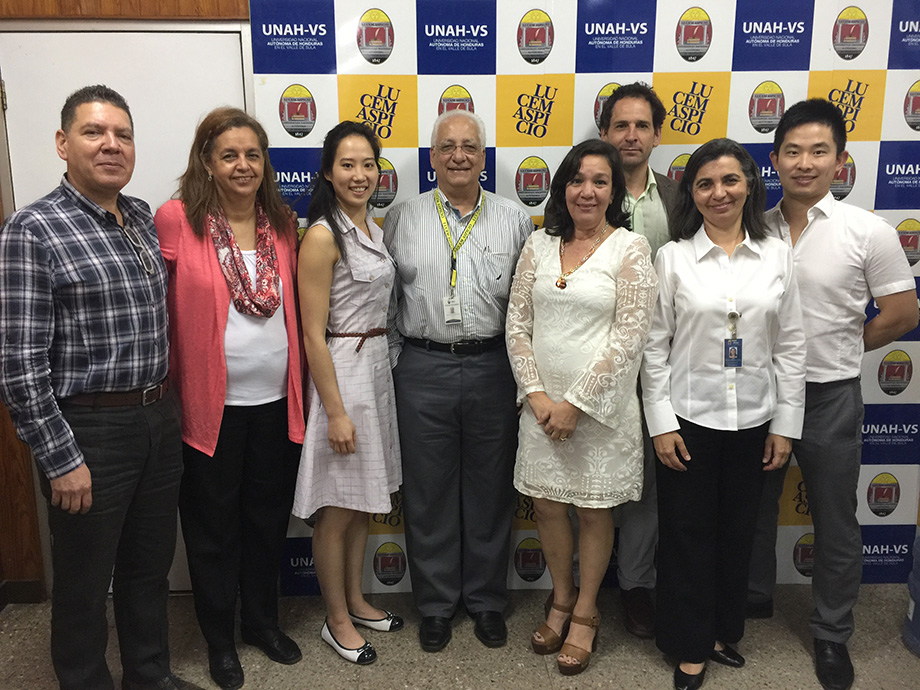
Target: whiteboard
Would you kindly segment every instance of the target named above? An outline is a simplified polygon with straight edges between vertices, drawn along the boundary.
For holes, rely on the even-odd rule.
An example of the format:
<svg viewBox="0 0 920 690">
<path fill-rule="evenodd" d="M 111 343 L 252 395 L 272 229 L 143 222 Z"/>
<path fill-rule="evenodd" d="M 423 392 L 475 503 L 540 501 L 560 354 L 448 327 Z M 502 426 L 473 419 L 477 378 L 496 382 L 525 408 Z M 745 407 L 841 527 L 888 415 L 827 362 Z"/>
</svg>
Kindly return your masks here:
<svg viewBox="0 0 920 690">
<path fill-rule="evenodd" d="M 154 210 L 176 192 L 178 176 L 185 170 L 196 125 L 207 112 L 223 104 L 244 108 L 244 78 L 241 33 L 231 32 L 0 32 L 0 76 L 5 82 L 8 109 L 6 115 L 14 208 L 20 208 L 45 195 L 59 184 L 66 165 L 56 154 L 53 135 L 60 126 L 60 110 L 68 94 L 83 86 L 102 82 L 125 96 L 135 122 L 136 164 L 134 175 L 124 192 L 146 200 Z"/>
<path fill-rule="evenodd" d="M 244 54 L 242 29 L 219 31 L 74 31 L 87 23 L 69 22 L 70 31 L 40 32 L 0 30 L 0 77 L 5 83 L 8 107 L 5 115 L 14 209 L 4 208 L 7 214 L 40 198 L 58 186 L 66 165 L 56 154 L 54 135 L 60 124 L 60 110 L 67 96 L 84 85 L 104 83 L 122 94 L 128 102 L 135 124 L 136 168 L 125 193 L 147 200 L 154 211 L 175 193 L 178 178 L 186 167 L 195 129 L 202 117 L 214 108 L 225 104 L 245 109 L 244 65 L 252 63 Z M 180 530 L 170 581 L 171 590 L 190 590 L 185 549 Z M 46 520 L 40 519 L 47 582 L 51 585 L 50 556 Z M 46 510 L 43 498 L 37 496 L 40 514 Z"/>
</svg>

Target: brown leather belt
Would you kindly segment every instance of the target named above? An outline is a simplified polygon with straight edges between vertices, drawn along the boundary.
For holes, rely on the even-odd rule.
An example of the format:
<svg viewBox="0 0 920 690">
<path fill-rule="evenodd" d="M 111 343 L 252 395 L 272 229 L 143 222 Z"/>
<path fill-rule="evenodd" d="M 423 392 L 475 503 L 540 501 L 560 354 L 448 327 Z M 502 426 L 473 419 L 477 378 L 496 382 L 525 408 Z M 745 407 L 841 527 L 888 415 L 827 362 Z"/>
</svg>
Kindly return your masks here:
<svg viewBox="0 0 920 690">
<path fill-rule="evenodd" d="M 168 378 L 160 383 L 147 388 L 124 392 L 103 392 L 79 394 L 64 398 L 59 402 L 82 406 L 103 407 L 138 406 L 147 406 L 164 398 L 168 389 Z"/>
<path fill-rule="evenodd" d="M 387 328 L 383 327 L 381 328 L 373 328 L 363 333 L 356 332 L 334 333 L 329 331 L 325 332 L 327 337 L 336 338 L 360 338 L 355 350 L 358 353 L 368 338 L 379 337 L 387 334 Z"/>
</svg>

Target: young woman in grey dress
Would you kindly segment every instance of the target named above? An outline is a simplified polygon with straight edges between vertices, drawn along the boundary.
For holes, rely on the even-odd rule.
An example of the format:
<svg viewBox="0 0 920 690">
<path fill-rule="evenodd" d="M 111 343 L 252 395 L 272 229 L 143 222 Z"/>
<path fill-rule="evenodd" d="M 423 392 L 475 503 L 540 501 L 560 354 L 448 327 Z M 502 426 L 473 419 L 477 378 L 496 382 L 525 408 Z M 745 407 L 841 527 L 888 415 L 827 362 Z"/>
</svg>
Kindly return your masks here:
<svg viewBox="0 0 920 690">
<path fill-rule="evenodd" d="M 402 482 L 394 395 L 387 352 L 386 319 L 395 266 L 383 243 L 382 232 L 368 213 L 368 204 L 379 178 L 379 144 L 373 132 L 361 123 L 346 121 L 331 129 L 324 142 L 320 176 L 308 210 L 308 227 L 299 252 L 298 279 L 305 348 L 310 371 L 307 393 L 310 412 L 295 494 L 293 514 L 305 518 L 317 513 L 312 543 L 316 570 L 327 611 L 321 637 L 342 657 L 359 665 L 374 662 L 377 653 L 357 630 L 356 624 L 379 631 L 395 631 L 404 627 L 400 617 L 367 603 L 362 591 L 362 574 L 370 513 L 388 513 L 391 509 L 390 496 Z"/>
</svg>

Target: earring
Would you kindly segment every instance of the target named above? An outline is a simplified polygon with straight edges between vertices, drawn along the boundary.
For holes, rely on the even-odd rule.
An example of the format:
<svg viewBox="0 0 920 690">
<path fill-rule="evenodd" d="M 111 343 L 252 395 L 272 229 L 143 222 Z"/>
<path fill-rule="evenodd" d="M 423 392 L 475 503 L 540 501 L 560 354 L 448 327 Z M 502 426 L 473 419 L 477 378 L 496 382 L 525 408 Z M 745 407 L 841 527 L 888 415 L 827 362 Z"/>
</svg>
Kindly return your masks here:
<svg viewBox="0 0 920 690">
<path fill-rule="evenodd" d="M 211 172 L 209 170 L 208 175 L 208 179 L 207 177 L 208 182 L 212 182 L 213 178 L 213 176 Z"/>
</svg>

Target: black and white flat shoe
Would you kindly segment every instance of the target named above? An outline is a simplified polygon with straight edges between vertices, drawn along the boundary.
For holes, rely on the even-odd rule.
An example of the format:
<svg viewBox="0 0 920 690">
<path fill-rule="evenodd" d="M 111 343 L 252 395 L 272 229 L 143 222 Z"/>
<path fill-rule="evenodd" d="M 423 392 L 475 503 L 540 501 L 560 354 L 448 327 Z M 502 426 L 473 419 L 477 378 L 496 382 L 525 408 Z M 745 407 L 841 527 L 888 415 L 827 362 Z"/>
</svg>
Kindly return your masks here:
<svg viewBox="0 0 920 690">
<path fill-rule="evenodd" d="M 328 644 L 343 658 L 353 663 L 360 665 L 366 665 L 374 662 L 377 658 L 376 652 L 372 645 L 368 642 L 356 649 L 348 649 L 340 645 L 331 632 L 325 620 L 321 633 L 321 638 Z"/>
<path fill-rule="evenodd" d="M 404 626 L 404 621 L 400 616 L 391 612 L 385 610 L 385 617 L 378 619 L 368 619 L 349 614 L 351 621 L 356 625 L 360 625 L 381 632 L 393 632 L 401 630 Z"/>
</svg>

